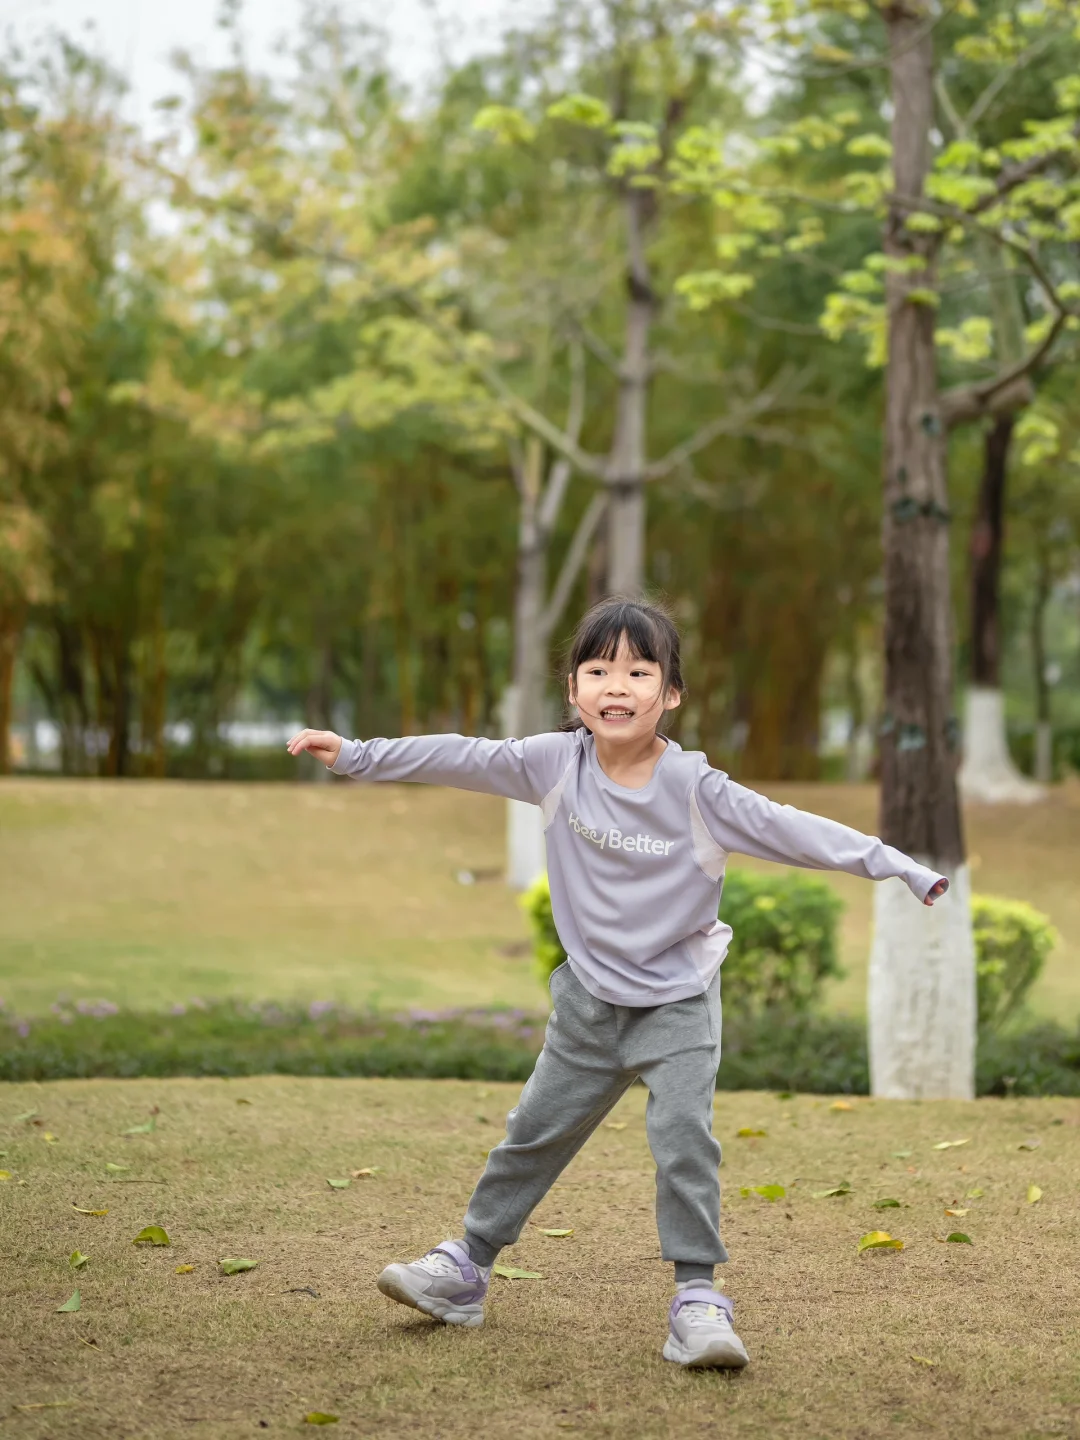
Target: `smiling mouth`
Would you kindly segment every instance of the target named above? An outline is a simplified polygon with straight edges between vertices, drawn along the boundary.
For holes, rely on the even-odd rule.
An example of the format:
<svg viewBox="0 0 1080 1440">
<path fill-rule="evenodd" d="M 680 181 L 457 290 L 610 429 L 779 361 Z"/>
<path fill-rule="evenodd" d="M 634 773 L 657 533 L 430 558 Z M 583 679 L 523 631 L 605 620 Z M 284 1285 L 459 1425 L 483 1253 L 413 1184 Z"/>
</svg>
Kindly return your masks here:
<svg viewBox="0 0 1080 1440">
<path fill-rule="evenodd" d="M 620 707 L 604 708 L 600 713 L 603 720 L 617 722 L 630 720 L 634 718 L 634 712 Z"/>
</svg>

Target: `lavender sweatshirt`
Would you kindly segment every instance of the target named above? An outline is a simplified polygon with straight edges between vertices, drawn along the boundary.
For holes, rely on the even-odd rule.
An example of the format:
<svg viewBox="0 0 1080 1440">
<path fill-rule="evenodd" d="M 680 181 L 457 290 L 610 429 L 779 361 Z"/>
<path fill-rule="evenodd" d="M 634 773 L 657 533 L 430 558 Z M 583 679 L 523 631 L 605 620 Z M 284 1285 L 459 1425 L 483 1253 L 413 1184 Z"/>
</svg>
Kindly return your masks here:
<svg viewBox="0 0 1080 1440">
<path fill-rule="evenodd" d="M 686 752 L 670 739 L 646 786 L 632 790 L 612 782 L 598 765 L 592 733 L 583 729 L 499 741 L 448 734 L 394 739 L 344 740 L 333 771 L 359 780 L 424 782 L 499 795 L 539 805 L 543 814 L 553 917 L 574 974 L 594 997 L 622 1006 L 647 1007 L 704 993 L 725 957 L 732 932 L 716 915 L 729 852 L 811 869 L 835 869 L 875 881 L 899 876 L 921 902 L 941 877 L 882 841 L 828 819 L 771 801 L 710 766 L 702 752 Z"/>
</svg>

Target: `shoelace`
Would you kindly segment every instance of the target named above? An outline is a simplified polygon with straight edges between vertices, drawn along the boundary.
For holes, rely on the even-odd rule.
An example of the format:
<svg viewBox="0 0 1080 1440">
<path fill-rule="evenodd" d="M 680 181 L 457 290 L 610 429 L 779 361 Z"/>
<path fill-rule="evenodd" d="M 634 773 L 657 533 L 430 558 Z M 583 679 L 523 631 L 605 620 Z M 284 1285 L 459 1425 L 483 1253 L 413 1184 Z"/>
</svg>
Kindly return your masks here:
<svg viewBox="0 0 1080 1440">
<path fill-rule="evenodd" d="M 681 1314 L 686 1317 L 688 1326 L 708 1325 L 731 1329 L 731 1324 L 725 1311 L 716 1306 L 701 1302 L 692 1302 L 683 1307 Z"/>
<path fill-rule="evenodd" d="M 434 1251 L 423 1256 L 414 1263 L 418 1266 L 434 1276 L 442 1277 L 447 1276 L 461 1277 L 460 1269 L 452 1257 L 441 1251 Z"/>
</svg>

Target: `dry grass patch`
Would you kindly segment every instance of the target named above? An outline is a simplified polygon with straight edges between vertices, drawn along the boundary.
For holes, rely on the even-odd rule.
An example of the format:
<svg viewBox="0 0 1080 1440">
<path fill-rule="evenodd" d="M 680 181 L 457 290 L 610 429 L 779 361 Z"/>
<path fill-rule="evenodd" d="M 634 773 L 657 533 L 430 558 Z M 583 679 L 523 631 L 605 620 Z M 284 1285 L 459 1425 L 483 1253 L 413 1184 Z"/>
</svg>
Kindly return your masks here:
<svg viewBox="0 0 1080 1440">
<path fill-rule="evenodd" d="M 42 1012 L 61 992 L 137 1006 L 157 1005 L 198 995 L 339 1000 L 355 1006 L 508 1004 L 534 1008 L 543 1001 L 522 948 L 527 928 L 513 896 L 498 879 L 503 861 L 505 805 L 496 798 L 419 786 L 294 785 L 8 779 L 0 784 L 0 996 L 25 1013 Z M 1063 938 L 1032 998 L 1037 1013 L 1070 1022 L 1080 1010 L 1080 786 L 1061 786 L 1045 806 L 970 808 L 966 820 L 977 889 L 1030 901 L 1049 914 Z M 863 1010 L 873 887 L 845 875 L 827 877 L 848 905 L 842 927 L 842 955 L 850 973 L 831 993 L 831 1004 L 857 1014 Z M 871 831 L 877 828 L 877 798 L 873 786 L 765 785 L 770 795 Z M 468 887 L 457 882 L 460 869 L 485 878 Z"/>
<path fill-rule="evenodd" d="M 7 1431 L 26 1437 L 230 1437 L 250 1433 L 307 1434 L 301 1416 L 314 1409 L 339 1414 L 338 1435 L 470 1437 L 665 1437 L 682 1431 L 764 1437 L 1060 1436 L 1079 1433 L 1080 1102 L 1042 1100 L 907 1104 L 857 1100 L 834 1110 L 827 1099 L 730 1093 L 717 1097 L 716 1130 L 724 1145 L 725 1237 L 734 1258 L 723 1275 L 754 1362 L 742 1376 L 683 1373 L 660 1359 L 670 1275 L 660 1260 L 652 1217 L 653 1171 L 643 1131 L 644 1092 L 636 1089 L 578 1158 L 505 1260 L 544 1275 L 539 1282 L 497 1282 L 484 1330 L 450 1331 L 384 1300 L 372 1280 L 389 1258 L 409 1258 L 453 1231 L 516 1087 L 461 1082 L 266 1079 L 236 1081 L 82 1082 L 6 1087 L 0 1094 L 0 1162 L 14 1177 L 0 1184 L 0 1271 L 5 1302 L 0 1354 Z M 880 1227 L 905 1240 L 904 1251 L 856 1255 L 858 1237 Z M 134 1248 L 131 1239 L 146 1224 L 165 1226 L 170 1248 Z M 226 1256 L 258 1259 L 255 1271 L 225 1278 L 216 1263 Z M 741 1188 L 782 1183 L 786 1196 L 773 1204 Z M 333 1190 L 326 1182 L 372 1166 L 378 1173 Z M 83 1300 L 78 1314 L 55 1313 L 77 1285 Z M 154 1132 L 122 1138 L 159 1106 Z M 951 1229 L 966 1230 L 974 1246 L 939 1243 Z M 844 1180 L 851 1193 L 826 1200 L 812 1197 Z M 572 1239 L 546 1239 L 539 1227 L 574 1229 Z M 76 1274 L 67 1263 L 76 1247 L 91 1258 Z M 734 1139 L 739 1127 L 766 1130 L 765 1138 Z M 886 1196 L 904 1208 L 873 1209 Z"/>
</svg>

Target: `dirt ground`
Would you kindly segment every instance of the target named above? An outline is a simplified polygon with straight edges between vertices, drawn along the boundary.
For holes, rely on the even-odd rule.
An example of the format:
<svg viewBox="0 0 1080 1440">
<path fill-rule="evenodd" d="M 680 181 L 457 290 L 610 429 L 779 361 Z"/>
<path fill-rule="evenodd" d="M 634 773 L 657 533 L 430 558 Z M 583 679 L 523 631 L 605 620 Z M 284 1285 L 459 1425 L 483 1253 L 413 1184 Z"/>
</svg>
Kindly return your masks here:
<svg viewBox="0 0 1080 1440">
<path fill-rule="evenodd" d="M 531 975 L 525 921 L 502 876 L 506 806 L 492 797 L 419 786 L 201 784 L 15 779 L 0 782 L 0 997 L 24 1014 L 42 1013 L 60 994 L 150 1007 L 200 996 L 325 999 L 382 1007 L 499 1004 L 539 1009 L 546 999 Z M 1032 997 L 1035 1012 L 1071 1022 L 1080 1012 L 1080 781 L 1061 786 L 1044 806 L 969 808 L 967 826 L 975 889 L 1028 901 L 1049 914 L 1063 937 Z M 830 1006 L 863 1013 L 873 887 L 849 876 L 827 876 L 846 904 L 840 947 L 850 974 L 827 995 Z M 878 799 L 872 786 L 769 786 L 769 795 L 875 832 Z"/>
<path fill-rule="evenodd" d="M 907 1103 L 730 1093 L 718 1096 L 714 1129 L 723 1143 L 724 1235 L 733 1259 L 720 1275 L 753 1361 L 743 1374 L 685 1373 L 660 1358 L 671 1274 L 660 1261 L 652 1216 L 653 1170 L 643 1130 L 644 1091 L 633 1090 L 544 1202 L 505 1262 L 541 1273 L 542 1280 L 495 1280 L 483 1330 L 450 1330 L 389 1302 L 373 1288 L 378 1269 L 451 1235 L 517 1087 L 458 1082 L 268 1079 L 234 1081 L 100 1081 L 0 1087 L 0 1295 L 0 1412 L 5 1434 L 39 1440 L 309 1433 L 302 1417 L 315 1410 L 340 1416 L 335 1434 L 398 1437 L 666 1437 L 684 1433 L 806 1440 L 1080 1436 L 1080 1101 L 1050 1100 Z M 905 1249 L 856 1253 L 859 1237 L 880 1228 L 903 1240 Z M 170 1247 L 132 1246 L 144 1225 L 164 1226 Z M 223 1257 L 257 1259 L 249 1273 L 221 1275 Z M 774 1183 L 787 1193 L 773 1204 L 741 1188 Z M 337 1190 L 326 1183 L 366 1167 L 377 1172 Z M 545 1238 L 539 1227 L 574 1229 L 571 1239 Z M 81 1310 L 56 1313 L 78 1287 Z M 67 1257 L 78 1248 L 90 1261 L 74 1272 Z M 941 1243 L 959 1229 L 974 1243 Z M 850 1193 L 815 1199 L 847 1181 Z"/>
</svg>

